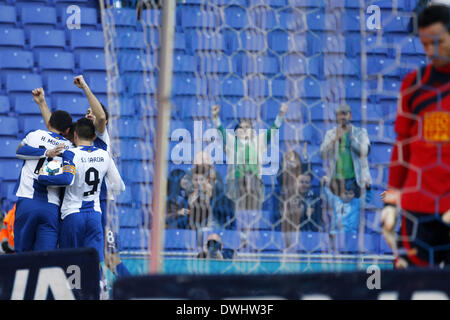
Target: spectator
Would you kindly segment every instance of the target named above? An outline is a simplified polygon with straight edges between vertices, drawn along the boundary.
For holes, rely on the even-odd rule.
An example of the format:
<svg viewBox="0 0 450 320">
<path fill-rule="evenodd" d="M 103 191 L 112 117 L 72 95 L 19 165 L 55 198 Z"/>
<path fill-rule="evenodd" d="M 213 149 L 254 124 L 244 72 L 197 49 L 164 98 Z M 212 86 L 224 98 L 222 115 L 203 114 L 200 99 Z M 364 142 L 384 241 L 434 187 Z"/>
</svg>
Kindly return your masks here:
<svg viewBox="0 0 450 320">
<path fill-rule="evenodd" d="M 214 233 L 209 235 L 202 251 L 198 254 L 198 258 L 209 259 L 224 259 L 222 251 L 223 247 L 221 238 L 218 234 Z"/>
<path fill-rule="evenodd" d="M 189 184 L 188 177 L 185 171 L 180 169 L 175 169 L 170 172 L 168 180 L 167 191 L 167 207 L 166 228 L 179 228 L 184 229 L 188 227 L 189 214 L 188 201 L 188 192 Z"/>
<path fill-rule="evenodd" d="M 228 197 L 235 202 L 237 210 L 261 210 L 264 197 L 264 186 L 261 179 L 262 173 L 262 157 L 266 150 L 263 143 L 259 143 L 264 140 L 269 144 L 271 137 L 271 130 L 266 131 L 266 136 L 259 136 L 255 134 L 250 119 L 241 119 L 239 123 L 235 128 L 234 135 L 226 132 L 222 125 L 219 117 L 220 107 L 216 105 L 212 107 L 212 118 L 215 126 L 222 136 L 224 147 L 226 151 L 228 164 L 228 169 L 226 181 Z M 288 108 L 288 104 L 282 103 L 279 112 L 271 129 L 279 129 L 281 125 Z M 227 144 L 227 141 L 234 141 L 234 144 Z M 236 153 L 236 160 L 234 156 Z"/>
<path fill-rule="evenodd" d="M 300 210 L 301 215 L 300 218 L 300 229 L 303 231 L 312 231 L 319 232 L 324 231 L 324 224 L 322 216 L 322 211 L 321 200 L 320 196 L 315 193 L 311 188 L 311 182 L 313 177 L 310 171 L 304 170 L 298 177 L 298 187 Z"/>
<path fill-rule="evenodd" d="M 0 232 L 0 236 L 1 250 L 5 253 L 13 253 L 15 252 L 14 247 L 14 223 L 15 217 L 16 205 L 15 203 L 13 207 L 6 215 L 3 220 L 2 227 Z"/>
<path fill-rule="evenodd" d="M 212 205 L 211 205 L 213 193 L 213 186 L 208 178 L 208 175 L 210 167 L 206 165 L 195 165 L 191 170 L 191 178 L 190 189 L 188 195 L 189 219 L 189 226 L 191 229 L 204 228 L 209 226 L 210 222 L 210 214 L 212 210 Z"/>
<path fill-rule="evenodd" d="M 345 104 L 341 104 L 336 111 L 337 127 L 327 131 L 323 142 L 320 147 L 320 153 L 322 158 L 328 160 L 328 170 L 327 177 L 330 182 L 330 188 L 333 193 L 338 196 L 342 194 L 346 184 L 352 184 L 354 181 L 361 190 L 370 189 L 372 182 L 367 158 L 370 151 L 370 141 L 366 129 L 353 126 L 351 123 L 352 116 L 350 107 Z"/>
<path fill-rule="evenodd" d="M 364 198 L 363 199 L 359 188 L 355 181 L 349 180 L 344 184 L 345 189 L 341 190 L 341 194 L 338 196 L 331 192 L 328 186 L 330 181 L 325 176 L 322 180 L 323 192 L 326 200 L 332 209 L 331 223 L 329 232 L 332 239 L 337 233 L 344 232 L 356 233 L 359 231 L 360 215 L 366 203 L 370 202 L 372 195 L 372 190 L 368 189 L 364 194 Z"/>
</svg>

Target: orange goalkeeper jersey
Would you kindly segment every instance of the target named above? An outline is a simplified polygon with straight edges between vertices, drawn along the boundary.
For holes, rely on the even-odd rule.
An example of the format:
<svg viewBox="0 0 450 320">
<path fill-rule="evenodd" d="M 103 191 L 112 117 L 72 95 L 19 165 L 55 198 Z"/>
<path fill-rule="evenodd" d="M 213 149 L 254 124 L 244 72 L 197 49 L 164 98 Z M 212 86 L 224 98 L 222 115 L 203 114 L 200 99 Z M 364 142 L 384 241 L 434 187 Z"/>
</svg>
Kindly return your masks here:
<svg viewBox="0 0 450 320">
<path fill-rule="evenodd" d="M 8 241 L 11 247 L 14 247 L 14 232 L 13 234 L 14 227 L 15 213 L 16 209 L 16 205 L 13 206 L 13 207 L 8 213 L 4 219 L 2 228 L 0 231 L 0 243 L 4 241 L 4 239 L 8 239 Z"/>
</svg>

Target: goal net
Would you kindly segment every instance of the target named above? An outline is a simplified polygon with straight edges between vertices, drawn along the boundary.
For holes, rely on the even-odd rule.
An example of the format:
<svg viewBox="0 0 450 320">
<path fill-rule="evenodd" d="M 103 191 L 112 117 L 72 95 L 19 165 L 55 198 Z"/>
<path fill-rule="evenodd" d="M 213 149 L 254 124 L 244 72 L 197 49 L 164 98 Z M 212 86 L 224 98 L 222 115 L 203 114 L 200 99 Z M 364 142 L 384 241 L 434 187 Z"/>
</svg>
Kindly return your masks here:
<svg viewBox="0 0 450 320">
<path fill-rule="evenodd" d="M 383 206 L 380 195 L 387 187 L 388 167 L 395 140 L 394 123 L 401 80 L 407 72 L 426 64 L 423 48 L 408 26 L 417 1 L 409 0 L 380 1 L 294 0 L 180 0 L 176 2 L 174 22 L 169 33 L 173 56 L 171 69 L 161 70 L 160 53 L 164 45 L 162 23 L 164 1 L 130 1 L 103 3 L 102 17 L 108 77 L 108 108 L 111 114 L 110 128 L 113 152 L 127 188 L 126 192 L 108 204 L 108 224 L 119 236 L 121 258 L 134 274 L 149 273 L 149 259 L 159 259 L 161 273 L 235 273 L 239 274 L 353 270 L 362 270 L 370 264 L 392 269 L 392 252 L 381 235 L 380 212 Z M 158 80 L 164 71 L 171 73 L 170 120 L 168 134 L 162 138 L 167 144 L 167 188 L 160 190 L 166 199 L 164 212 L 154 213 L 153 207 L 155 169 L 158 111 Z M 366 154 L 352 159 L 345 147 L 339 151 L 341 162 L 330 161 L 325 145 L 328 135 L 338 124 L 337 114 L 352 114 L 348 121 L 371 141 Z M 152 256 L 152 222 L 156 214 L 163 218 L 161 251 L 159 257 Z"/>
</svg>

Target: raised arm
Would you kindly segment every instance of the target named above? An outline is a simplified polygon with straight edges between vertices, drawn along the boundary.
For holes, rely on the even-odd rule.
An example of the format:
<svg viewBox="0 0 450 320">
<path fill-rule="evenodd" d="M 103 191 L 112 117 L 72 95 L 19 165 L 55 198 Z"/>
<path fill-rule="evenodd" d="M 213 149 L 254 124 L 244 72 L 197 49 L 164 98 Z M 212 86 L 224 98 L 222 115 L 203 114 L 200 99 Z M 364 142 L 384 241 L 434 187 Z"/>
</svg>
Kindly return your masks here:
<svg viewBox="0 0 450 320">
<path fill-rule="evenodd" d="M 288 104 L 286 103 L 281 103 L 279 111 L 275 120 L 272 126 L 271 127 L 267 132 L 267 143 L 269 143 L 271 138 L 271 130 L 274 129 L 279 129 L 281 126 L 284 120 L 284 118 L 288 110 Z"/>
<path fill-rule="evenodd" d="M 101 134 L 105 132 L 107 121 L 106 114 L 100 102 L 92 92 L 82 75 L 74 77 L 74 84 L 79 88 L 83 90 L 88 100 L 92 113 L 95 117 L 94 122 L 95 127 L 97 132 Z"/>
<path fill-rule="evenodd" d="M 45 93 L 43 88 L 37 88 L 33 90 L 32 91 L 33 99 L 39 107 L 45 124 L 46 124 L 47 129 L 49 129 L 49 121 L 51 116 L 51 112 L 46 102 L 45 97 Z"/>
</svg>

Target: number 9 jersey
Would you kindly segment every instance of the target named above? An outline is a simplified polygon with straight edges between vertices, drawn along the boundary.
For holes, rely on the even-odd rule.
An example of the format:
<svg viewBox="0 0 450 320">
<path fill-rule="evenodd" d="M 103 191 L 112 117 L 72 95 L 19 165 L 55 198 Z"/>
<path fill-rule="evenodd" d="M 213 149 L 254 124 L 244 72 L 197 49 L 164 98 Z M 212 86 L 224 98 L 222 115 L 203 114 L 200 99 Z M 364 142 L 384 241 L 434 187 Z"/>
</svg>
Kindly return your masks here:
<svg viewBox="0 0 450 320">
<path fill-rule="evenodd" d="M 65 190 L 63 201 L 61 208 L 61 218 L 64 219 L 68 215 L 76 212 L 87 211 L 92 211 L 101 212 L 99 197 L 102 181 L 106 177 L 111 186 L 110 189 L 113 193 L 119 193 L 125 189 L 123 182 L 112 159 L 107 151 L 91 146 L 79 146 L 79 147 L 68 150 L 63 153 L 63 173 L 58 176 L 40 176 L 38 181 L 45 184 L 58 185 L 68 185 Z"/>
</svg>

